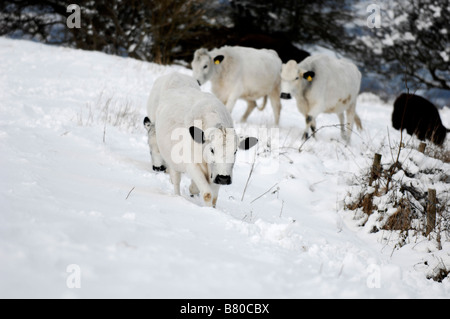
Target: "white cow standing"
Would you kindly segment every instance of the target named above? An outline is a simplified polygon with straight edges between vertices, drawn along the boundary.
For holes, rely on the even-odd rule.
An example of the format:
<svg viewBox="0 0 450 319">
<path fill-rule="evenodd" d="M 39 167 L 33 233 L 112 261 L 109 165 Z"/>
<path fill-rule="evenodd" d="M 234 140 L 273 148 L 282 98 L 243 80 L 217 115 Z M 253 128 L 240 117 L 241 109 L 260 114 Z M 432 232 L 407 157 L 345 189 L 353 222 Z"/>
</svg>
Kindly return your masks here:
<svg viewBox="0 0 450 319">
<path fill-rule="evenodd" d="M 257 49 L 235 46 L 234 47 L 226 46 L 208 52 L 206 49 L 198 49 L 194 54 L 194 58 L 192 62 L 193 75 L 200 85 L 210 80 L 212 84 L 212 91 L 226 106 L 227 110 L 231 113 L 235 104 L 238 99 L 243 99 L 247 101 L 248 106 L 246 111 L 241 120 L 246 121 L 248 117 L 257 105 L 256 100 L 264 96 L 264 101 L 261 110 L 264 108 L 268 97 L 271 103 L 273 109 L 275 120 L 275 125 L 279 124 L 281 107 L 280 96 L 280 73 L 282 62 L 275 50 Z"/>
<path fill-rule="evenodd" d="M 154 82 L 147 104 L 147 117 L 144 118 L 144 126 L 148 132 L 148 142 L 154 171 L 166 171 L 166 164 L 160 153 L 159 148 L 157 144 L 155 130 L 155 125 L 157 116 L 156 114 L 160 104 L 160 100 L 167 90 L 186 87 L 195 88 L 199 88 L 197 82 L 192 77 L 176 72 L 174 72 L 160 77 Z"/>
<path fill-rule="evenodd" d="M 220 185 L 228 185 L 232 183 L 232 172 L 238 147 L 242 149 L 248 149 L 256 144 L 258 140 L 252 137 L 239 138 L 234 131 L 232 118 L 223 104 L 214 95 L 202 92 L 193 78 L 187 77 L 185 86 L 166 90 L 160 95 L 156 116 L 155 130 L 157 145 L 161 155 L 168 167 L 176 194 L 180 195 L 180 182 L 182 173 L 187 173 L 192 181 L 189 189 L 192 195 L 200 193 L 206 205 L 215 207 L 217 201 Z"/>
<path fill-rule="evenodd" d="M 292 95 L 296 100 L 297 106 L 300 112 L 305 116 L 306 126 L 303 137 L 308 138 L 308 134 L 310 127 L 314 134 L 316 127 L 316 117 L 321 113 L 337 113 L 341 126 L 341 137 L 349 143 L 353 126 L 355 122 L 359 129 L 362 129 L 361 121 L 359 117 L 356 113 L 356 101 L 360 88 L 361 78 L 361 74 L 356 66 L 347 60 L 330 57 L 326 55 L 315 55 L 307 58 L 298 64 L 293 59 L 282 66 L 281 79 L 282 77 L 281 92 L 281 98 L 290 99 Z M 350 130 L 346 135 L 345 126 Z M 345 121 L 344 112 L 346 117 Z"/>
</svg>

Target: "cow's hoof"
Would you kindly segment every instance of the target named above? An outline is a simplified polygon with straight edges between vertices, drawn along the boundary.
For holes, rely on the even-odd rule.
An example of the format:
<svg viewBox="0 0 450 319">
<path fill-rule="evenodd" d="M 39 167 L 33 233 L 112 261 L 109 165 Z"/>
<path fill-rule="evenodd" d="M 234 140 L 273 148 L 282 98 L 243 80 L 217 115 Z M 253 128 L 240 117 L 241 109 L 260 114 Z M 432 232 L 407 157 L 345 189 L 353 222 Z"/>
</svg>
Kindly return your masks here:
<svg viewBox="0 0 450 319">
<path fill-rule="evenodd" d="M 211 193 L 204 193 L 203 196 L 204 201 L 207 203 L 209 203 L 211 200 Z"/>
<path fill-rule="evenodd" d="M 166 171 L 166 167 L 163 165 L 159 166 L 153 166 L 153 170 L 158 172 L 162 172 Z"/>
<path fill-rule="evenodd" d="M 200 192 L 198 188 L 195 184 L 195 183 L 192 182 L 190 186 L 189 187 L 189 191 L 191 195 L 192 198 L 194 195 L 198 195 Z"/>
</svg>

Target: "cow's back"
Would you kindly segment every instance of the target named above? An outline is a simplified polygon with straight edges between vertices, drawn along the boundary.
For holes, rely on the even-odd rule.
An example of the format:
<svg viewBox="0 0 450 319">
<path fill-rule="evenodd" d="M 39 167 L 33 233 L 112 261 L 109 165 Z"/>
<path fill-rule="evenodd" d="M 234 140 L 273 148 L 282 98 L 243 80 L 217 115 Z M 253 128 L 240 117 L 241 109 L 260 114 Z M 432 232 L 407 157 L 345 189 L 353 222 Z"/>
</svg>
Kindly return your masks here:
<svg viewBox="0 0 450 319">
<path fill-rule="evenodd" d="M 243 76 L 246 81 L 251 81 L 259 80 L 263 82 L 266 80 L 273 81 L 266 77 L 273 77 L 273 75 L 280 72 L 282 63 L 276 51 L 268 49 L 257 49 L 237 46 L 232 48 L 231 53 L 238 59 L 243 72 Z"/>
<path fill-rule="evenodd" d="M 182 88 L 190 88 L 200 90 L 198 84 L 195 79 L 190 76 L 182 74 L 177 72 L 174 72 L 169 74 L 161 76 L 155 81 L 150 94 L 147 104 L 147 113 L 149 117 L 151 122 L 155 122 L 157 110 L 159 106 L 161 98 L 167 90 Z"/>
<path fill-rule="evenodd" d="M 434 104 L 422 97 L 412 94 L 403 93 L 394 101 L 394 109 L 392 115 L 392 125 L 396 130 L 406 129 L 409 135 L 416 134 L 419 139 L 423 140 L 426 138 L 431 140 L 437 144 L 442 144 L 443 140 L 445 139 L 446 131 L 442 124 L 438 111 Z"/>
<path fill-rule="evenodd" d="M 307 58 L 299 64 L 300 68 L 306 71 L 312 71 L 316 73 L 309 90 L 312 91 L 304 94 L 315 99 L 323 98 L 328 105 L 335 105 L 340 99 L 350 97 L 351 102 L 355 102 L 358 94 L 359 94 L 361 79 L 361 74 L 356 66 L 348 60 L 332 58 L 326 55 L 316 55 Z"/>
<path fill-rule="evenodd" d="M 275 86 L 280 84 L 280 72 L 282 63 L 278 55 L 274 50 L 262 49 L 258 49 L 236 46 L 232 47 L 226 46 L 212 51 L 211 55 L 223 54 L 225 57 L 220 73 L 215 79 L 212 79 L 214 93 L 219 96 L 224 87 L 228 87 L 230 90 L 237 85 L 240 85 L 246 93 L 242 98 L 255 99 L 259 98 L 271 92 Z"/>
<path fill-rule="evenodd" d="M 395 100 L 392 118 L 393 127 L 397 129 L 413 127 L 418 127 L 422 123 L 429 123 L 433 125 L 440 125 L 441 121 L 436 107 L 430 102 L 424 98 L 416 95 L 403 93 Z M 403 119 L 403 125 L 401 124 Z"/>
</svg>

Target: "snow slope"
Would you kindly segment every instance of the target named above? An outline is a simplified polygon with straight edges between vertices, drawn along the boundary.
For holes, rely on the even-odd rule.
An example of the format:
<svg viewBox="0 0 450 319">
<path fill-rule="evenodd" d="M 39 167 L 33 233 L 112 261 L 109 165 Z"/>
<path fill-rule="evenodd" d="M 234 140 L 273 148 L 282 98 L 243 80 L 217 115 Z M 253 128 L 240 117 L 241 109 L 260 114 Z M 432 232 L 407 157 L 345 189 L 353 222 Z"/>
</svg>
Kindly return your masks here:
<svg viewBox="0 0 450 319">
<path fill-rule="evenodd" d="M 426 279 L 425 252 L 411 245 L 398 250 L 356 226 L 351 214 L 343 210 L 342 204 L 354 176 L 370 166 L 373 153 L 382 150 L 387 158 L 388 132 L 393 144 L 399 137 L 398 132 L 390 128 L 391 106 L 384 104 L 373 95 L 360 95 L 357 109 L 365 129 L 353 135 L 352 145 L 348 146 L 339 139 L 339 129 L 331 126 L 320 130 L 316 140 L 308 140 L 298 152 L 304 119 L 296 109 L 294 101 L 283 101 L 280 129 L 273 128 L 272 108 L 252 114 L 246 124 L 238 123 L 246 105 L 240 100 L 233 113 L 239 131 L 260 134 L 259 152 L 239 153 L 232 185 L 221 188 L 217 209 L 203 207 L 201 199 L 188 197 L 189 179 L 182 179 L 182 197 L 175 196 L 168 175 L 152 171 L 145 130 L 142 125 L 146 100 L 154 80 L 161 75 L 176 70 L 190 75 L 190 70 L 179 67 L 165 67 L 130 59 L 15 40 L 0 38 L 0 146 L 1 150 L 0 183 L 0 298 L 22 297 L 91 298 L 109 297 L 180 298 L 293 298 L 314 297 L 337 298 L 450 298 L 450 280 L 439 283 Z M 320 115 L 318 127 L 338 123 L 335 115 Z M 445 125 L 450 126 L 450 108 L 440 112 Z M 80 279 L 80 288 L 70 288 L 74 274 Z M 450 247 L 447 243 L 439 256 L 449 256 Z M 254 161 L 254 168 L 244 195 L 244 189 Z M 79 272 L 74 273 L 69 265 L 76 265 Z M 265 135 L 272 136 L 270 148 Z"/>
</svg>

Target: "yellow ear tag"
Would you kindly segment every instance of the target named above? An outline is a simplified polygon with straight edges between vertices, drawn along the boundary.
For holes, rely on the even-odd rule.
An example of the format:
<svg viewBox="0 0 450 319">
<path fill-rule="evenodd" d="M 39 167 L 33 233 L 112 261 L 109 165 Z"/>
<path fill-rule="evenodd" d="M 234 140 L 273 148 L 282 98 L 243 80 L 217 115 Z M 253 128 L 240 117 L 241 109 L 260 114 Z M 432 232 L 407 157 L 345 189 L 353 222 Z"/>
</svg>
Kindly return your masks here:
<svg viewBox="0 0 450 319">
<path fill-rule="evenodd" d="M 215 64 L 218 65 L 220 64 L 220 61 L 219 60 L 215 60 Z"/>
<path fill-rule="evenodd" d="M 312 77 L 310 76 L 308 76 L 307 79 L 307 81 L 311 82 L 312 81 Z"/>
</svg>

